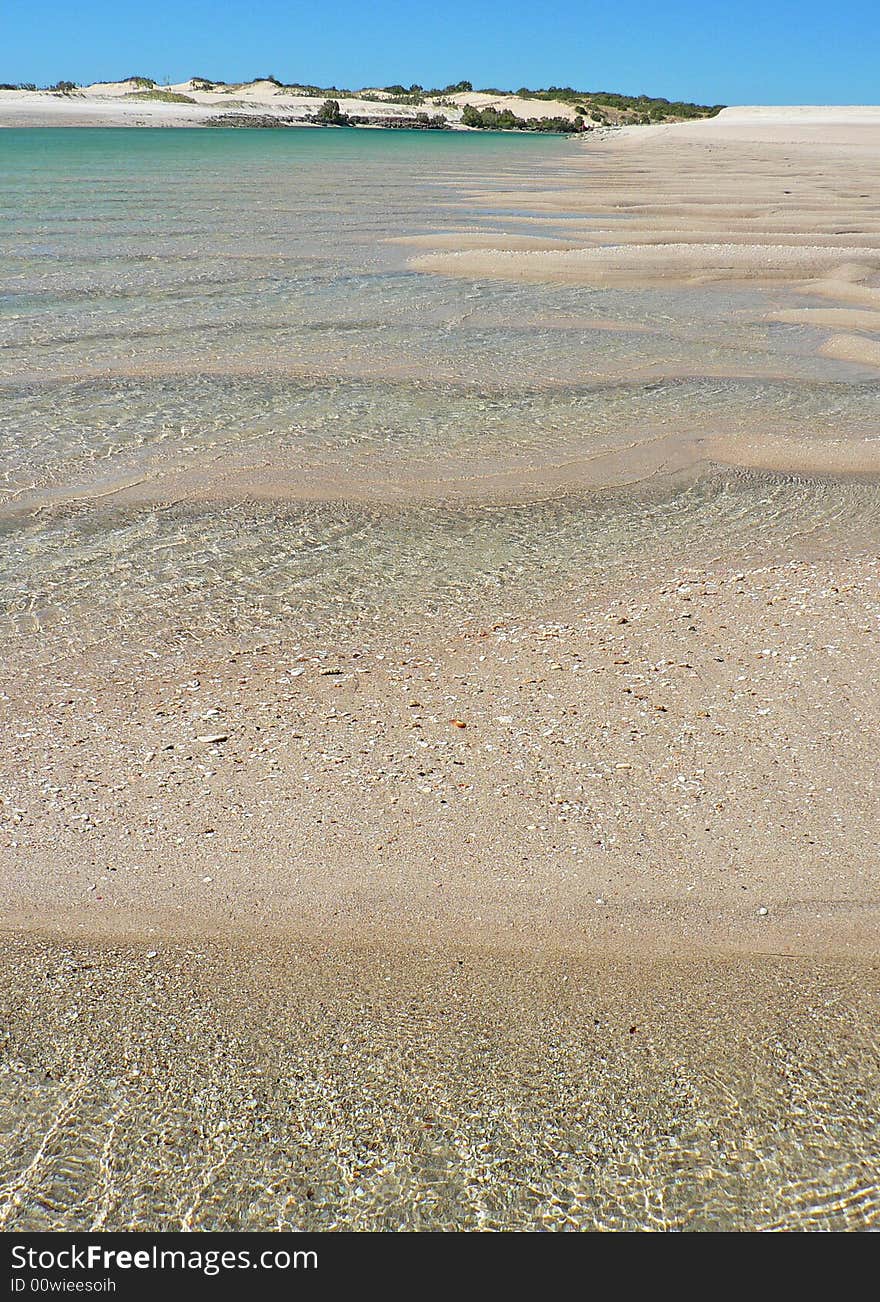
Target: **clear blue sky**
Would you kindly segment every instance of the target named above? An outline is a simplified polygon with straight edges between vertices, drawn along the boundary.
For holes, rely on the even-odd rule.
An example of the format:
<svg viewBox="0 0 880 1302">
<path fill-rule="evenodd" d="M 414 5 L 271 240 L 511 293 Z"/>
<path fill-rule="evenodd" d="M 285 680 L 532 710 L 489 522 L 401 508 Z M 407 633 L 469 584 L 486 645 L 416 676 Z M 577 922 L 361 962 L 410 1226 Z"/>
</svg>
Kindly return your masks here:
<svg viewBox="0 0 880 1302">
<path fill-rule="evenodd" d="M 196 75 L 232 81 L 270 73 L 283 80 L 352 86 L 418 82 L 430 87 L 469 78 L 475 86 L 572 85 L 577 88 L 655 94 L 712 103 L 880 103 L 880 0 L 619 0 L 589 0 L 582 6 L 561 0 L 508 0 L 504 3 L 455 0 L 310 0 L 64 0 L 0 0 L 0 81 L 45 84 L 64 78 L 82 82 L 141 74 L 175 82 Z"/>
</svg>

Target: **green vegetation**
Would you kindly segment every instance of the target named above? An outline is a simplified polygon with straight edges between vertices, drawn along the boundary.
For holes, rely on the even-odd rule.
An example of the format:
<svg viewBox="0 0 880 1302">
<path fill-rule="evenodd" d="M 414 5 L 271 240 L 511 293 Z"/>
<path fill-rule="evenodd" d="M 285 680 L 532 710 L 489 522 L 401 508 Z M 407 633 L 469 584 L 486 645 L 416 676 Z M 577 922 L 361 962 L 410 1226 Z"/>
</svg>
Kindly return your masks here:
<svg viewBox="0 0 880 1302">
<path fill-rule="evenodd" d="M 605 109 L 613 110 L 618 120 L 661 121 L 671 119 L 690 119 L 716 116 L 725 105 L 705 105 L 644 95 L 632 96 L 603 91 L 596 92 L 578 91 L 571 87 L 560 87 L 552 86 L 545 89 L 533 90 L 523 86 L 516 92 L 519 97 L 572 103 L 580 114 L 588 113 L 597 121 L 596 112 Z M 607 114 L 601 114 L 601 120 L 615 120 Z"/>
<path fill-rule="evenodd" d="M 384 101 L 401 105 L 418 106 L 422 105 L 425 101 L 425 96 L 423 91 L 419 88 L 412 89 L 408 92 L 401 89 L 396 93 L 391 93 L 394 88 L 385 88 L 388 98 Z"/>
<path fill-rule="evenodd" d="M 393 85 L 382 88 L 385 96 L 369 96 L 375 99 L 402 105 L 419 106 L 424 103 L 426 95 L 424 89 L 418 84 L 412 84 L 408 89 L 401 85 Z"/>
<path fill-rule="evenodd" d="M 518 97 L 571 104 L 579 117 L 604 125 L 617 122 L 643 123 L 712 117 L 719 113 L 723 105 L 705 105 L 644 95 L 632 96 L 603 91 L 593 92 L 567 87 L 552 86 L 535 90 L 523 86 L 514 92 L 495 87 L 484 88 L 478 93 L 499 96 L 514 94 Z M 411 86 L 408 94 L 420 93 L 438 105 L 451 106 L 450 96 L 472 92 L 474 86 L 468 81 L 462 81 L 439 89 L 424 90 L 421 86 Z M 524 129 L 572 131 L 572 125 L 564 118 L 537 119 L 537 123 Z M 475 120 L 465 124 L 476 126 L 492 126 L 496 129 L 522 129 L 518 121 L 501 123 L 481 122 Z M 405 90 L 401 85 L 384 88 L 396 94 Z M 481 115 L 488 110 L 472 110 Z"/>
<path fill-rule="evenodd" d="M 164 103 L 185 104 L 195 104 L 196 102 L 192 97 L 182 93 L 159 89 L 132 92 L 126 95 L 125 99 L 155 101 Z"/>
<path fill-rule="evenodd" d="M 63 80 L 48 88 L 53 92 L 65 95 L 69 95 L 73 93 L 78 89 L 77 84 L 71 81 Z"/>
<path fill-rule="evenodd" d="M 415 115 L 414 123 L 423 129 L 434 130 L 443 130 L 448 129 L 449 123 L 445 116 L 441 114 L 430 115 L 426 113 L 419 113 Z"/>
<path fill-rule="evenodd" d="M 341 126 L 353 126 L 368 125 L 375 120 L 368 117 L 350 115 L 341 112 L 337 99 L 327 98 L 317 112 L 308 119 L 318 125 Z M 428 130 L 448 130 L 449 124 L 444 115 L 438 114 L 432 116 L 425 112 L 409 117 L 379 119 L 384 126 Z M 393 101 L 380 100 L 379 103 L 386 105 Z"/>
<path fill-rule="evenodd" d="M 491 107 L 480 110 L 467 105 L 462 112 L 462 125 L 473 128 L 495 130 L 518 130 L 551 133 L 576 133 L 584 130 L 584 117 L 578 116 L 572 120 L 561 117 L 548 117 L 537 119 L 525 119 L 515 116 L 509 109 L 497 110 Z"/>
<path fill-rule="evenodd" d="M 645 95 L 632 96 L 604 91 L 593 92 L 567 87 L 551 86 L 540 90 L 523 86 L 514 92 L 495 87 L 482 88 L 479 93 L 497 96 L 513 94 L 521 98 L 560 102 L 572 105 L 579 116 L 601 123 L 634 121 L 646 122 L 714 117 L 724 105 L 705 105 Z M 409 92 L 420 91 L 426 97 L 442 101 L 445 97 L 472 92 L 474 88 L 469 81 L 464 80 L 442 88 L 427 90 L 413 85 Z M 403 91 L 403 87 L 387 87 L 391 91 Z"/>
<path fill-rule="evenodd" d="M 157 83 L 153 79 L 137 75 L 134 75 L 121 80 L 127 81 L 133 84 L 139 89 L 152 89 L 156 87 Z"/>
<path fill-rule="evenodd" d="M 337 125 L 342 126 L 349 125 L 351 121 L 348 115 L 341 113 L 339 104 L 337 100 L 327 98 L 316 114 L 312 116 L 312 121 L 322 125 Z"/>
</svg>

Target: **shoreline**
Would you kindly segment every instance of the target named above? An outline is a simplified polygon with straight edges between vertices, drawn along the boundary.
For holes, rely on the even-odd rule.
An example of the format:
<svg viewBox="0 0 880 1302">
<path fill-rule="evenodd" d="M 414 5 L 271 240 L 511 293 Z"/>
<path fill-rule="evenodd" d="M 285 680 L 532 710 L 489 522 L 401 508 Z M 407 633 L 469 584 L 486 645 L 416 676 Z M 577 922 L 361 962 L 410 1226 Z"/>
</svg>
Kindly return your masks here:
<svg viewBox="0 0 880 1302">
<path fill-rule="evenodd" d="M 0 1067 L 0 1230 L 312 1231 L 854 1230 L 879 1227 L 878 1128 L 880 605 L 880 221 L 874 203 L 880 127 L 760 110 L 690 126 L 632 127 L 568 150 L 357 148 L 361 170 L 325 189 L 320 160 L 282 177 L 274 146 L 104 139 L 95 152 L 132 183 L 97 186 L 90 148 L 43 139 L 48 168 L 32 170 L 32 146 L 7 138 L 13 196 L 2 435 L 11 466 L 4 480 L 0 713 Z M 166 162 L 214 154 L 217 166 L 193 196 L 189 170 Z M 237 188 L 242 153 L 262 185 Z"/>
<path fill-rule="evenodd" d="M 86 921 L 105 914 L 111 926 L 191 925 L 200 915 L 230 932 L 249 925 L 366 932 L 394 924 L 408 936 L 465 934 L 584 948 L 646 943 L 748 952 L 763 947 L 869 954 L 876 943 L 876 795 L 864 779 L 876 761 L 867 739 L 880 728 L 876 507 L 867 492 L 878 480 L 870 409 L 861 409 L 842 430 L 796 408 L 786 431 L 741 424 L 759 402 L 748 392 L 731 416 L 717 399 L 688 434 L 610 430 L 586 457 L 517 452 L 517 465 L 473 442 L 426 463 L 421 447 L 366 472 L 357 452 L 332 475 L 320 446 L 313 465 L 297 448 L 198 460 L 172 446 L 171 465 L 85 469 L 67 482 L 17 488 L 5 520 L 37 520 L 48 511 L 63 525 L 160 510 L 186 535 L 214 528 L 211 572 L 230 541 L 223 516 L 238 507 L 257 538 L 283 506 L 294 514 L 288 545 L 297 550 L 297 510 L 337 506 L 391 577 L 374 592 L 350 574 L 327 608 L 273 598 L 258 575 L 216 613 L 197 587 L 186 605 L 136 585 L 141 562 L 121 553 L 139 620 L 113 630 L 114 602 L 90 611 L 91 591 L 60 567 L 59 627 L 44 626 L 40 600 L 16 608 L 22 652 L 33 655 L 43 677 L 10 685 L 1 706 L 11 735 L 0 756 L 4 843 L 15 852 L 0 891 L 8 916 Z M 660 248 L 663 278 L 681 252 L 710 280 L 718 270 L 718 223 L 757 243 L 737 245 L 741 273 L 764 287 L 774 278 L 768 247 L 793 260 L 802 309 L 762 301 L 742 318 L 777 331 L 809 330 L 810 311 L 834 312 L 788 352 L 744 352 L 742 370 L 758 378 L 771 359 L 780 378 L 802 386 L 823 357 L 823 378 L 870 387 L 873 370 L 841 371 L 856 342 L 870 354 L 878 326 L 880 228 L 864 178 L 880 153 L 880 109 L 867 125 L 837 127 L 730 110 L 704 123 L 630 128 L 584 147 L 521 193 L 500 187 L 461 197 L 501 225 L 511 201 L 531 221 L 591 212 L 602 223 L 582 250 L 536 251 L 512 222 L 514 248 L 466 251 L 468 232 L 443 231 L 440 253 L 415 255 L 416 266 L 474 256 L 488 281 L 551 260 L 608 258 L 644 286 Z M 650 531 L 666 525 L 662 502 L 640 533 L 631 522 L 639 491 L 604 486 L 634 476 L 661 493 L 663 475 L 698 478 L 693 466 L 726 460 L 760 468 L 741 499 L 722 492 L 670 512 L 683 531 L 658 548 Z M 583 514 L 621 495 L 621 506 L 578 525 L 608 538 L 592 553 L 572 528 L 565 565 L 548 561 L 503 584 L 478 586 L 515 544 L 502 523 L 505 508 L 537 517 L 520 544 L 526 562 L 549 529 L 562 547 L 567 497 Z M 401 574 L 395 512 L 420 568 L 445 549 L 451 559 L 435 588 L 462 592 L 448 605 Z M 812 231 L 847 243 L 804 252 L 771 242 L 778 229 L 808 245 Z M 89 641 L 76 650 L 76 619 L 103 650 L 106 674 L 88 668 Z M 843 168 L 858 197 L 842 200 L 827 184 Z M 476 419 L 479 397 L 453 416 L 450 429 Z M 596 362 L 599 377 L 627 360 L 614 352 Z M 730 370 L 722 332 L 711 365 Z M 836 130 L 857 133 L 852 154 L 836 144 Z M 663 348 L 656 365 L 669 377 L 676 365 Z M 616 211 L 616 244 L 602 245 Z M 542 428 L 540 407 L 520 418 Z M 681 421 L 674 394 L 665 420 Z M 640 421 L 659 421 L 656 399 Z M 816 130 L 833 137 L 817 153 Z M 222 633 L 242 624 L 241 642 Z"/>
</svg>

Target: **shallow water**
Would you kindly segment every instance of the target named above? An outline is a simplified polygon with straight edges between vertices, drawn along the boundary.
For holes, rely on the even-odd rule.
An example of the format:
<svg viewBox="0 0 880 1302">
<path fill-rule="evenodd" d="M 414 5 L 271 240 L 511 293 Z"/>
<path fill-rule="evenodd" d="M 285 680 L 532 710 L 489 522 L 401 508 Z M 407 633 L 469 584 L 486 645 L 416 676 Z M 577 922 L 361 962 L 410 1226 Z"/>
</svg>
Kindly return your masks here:
<svg viewBox="0 0 880 1302">
<path fill-rule="evenodd" d="M 705 554 L 742 543 L 750 511 L 759 538 L 789 490 L 794 536 L 857 512 L 867 538 L 876 522 L 873 489 L 784 487 L 758 477 L 704 477 L 695 489 L 634 497 L 632 510 L 583 501 L 475 514 L 472 500 L 493 475 L 528 472 L 519 496 L 526 504 L 545 469 L 658 444 L 725 435 L 856 443 L 872 438 L 880 411 L 880 386 L 865 370 L 819 357 L 820 330 L 770 324 L 763 317 L 785 297 L 745 288 L 633 291 L 456 280 L 413 272 L 400 237 L 461 230 L 504 231 L 504 215 L 492 209 L 492 193 L 522 192 L 565 178 L 576 142 L 541 138 L 341 131 L 10 130 L 0 134 L 0 569 L 6 628 L 48 636 L 54 626 L 71 644 L 161 620 L 174 605 L 173 623 L 221 629 L 286 614 L 320 623 L 341 613 L 431 603 L 469 590 L 476 600 L 526 574 L 534 592 L 576 580 L 677 530 L 684 546 L 701 537 Z M 429 490 L 450 499 L 442 509 L 366 513 L 351 503 L 363 494 L 415 502 Z M 112 509 L 115 495 L 135 487 L 142 503 Z M 277 496 L 284 505 L 247 505 L 255 475 L 261 499 Z M 561 212 L 539 232 L 550 239 L 565 226 Z M 321 506 L 290 505 L 300 496 L 325 498 Z M 464 508 L 454 500 L 463 483 L 472 502 Z"/>
<path fill-rule="evenodd" d="M 10 982 L 0 992 L 9 1037 L 0 1082 L 0 1223 L 5 1231 L 94 1228 L 393 1230 L 594 1230 L 870 1229 L 880 1224 L 877 1178 L 878 1076 L 875 973 L 866 967 L 767 959 L 760 962 L 574 961 L 450 950 L 446 955 L 318 950 L 308 944 L 261 952 L 161 943 L 158 957 L 146 957 L 147 948 L 15 941 L 7 952 L 11 971 L 40 991 L 30 1008 L 17 1007 Z"/>
<path fill-rule="evenodd" d="M 880 540 L 880 486 L 869 479 L 761 473 L 701 464 L 700 443 L 720 435 L 798 444 L 858 448 L 877 437 L 880 383 L 867 369 L 821 357 L 822 330 L 768 323 L 767 311 L 805 302 L 780 289 L 604 290 L 439 278 L 410 269 L 411 246 L 388 237 L 505 229 L 491 195 L 545 188 L 564 179 L 574 142 L 511 136 L 332 131 L 0 131 L 0 642 L 7 672 L 66 653 L 173 646 L 268 632 L 284 638 L 423 616 L 532 611 L 583 597 L 610 575 L 873 549 Z M 147 969 L 141 952 L 12 941 L 3 955 L 4 1051 L 0 1073 L 0 1219 L 4 1229 L 97 1228 L 864 1228 L 878 1225 L 876 995 L 871 973 L 778 962 L 636 975 L 480 961 L 468 975 L 363 959 L 177 950 Z M 548 239 L 571 235 L 561 210 L 540 229 Z"/>
<path fill-rule="evenodd" d="M 687 556 L 692 563 L 765 561 L 796 554 L 823 555 L 846 546 L 860 551 L 880 537 L 880 485 L 709 469 L 635 494 L 625 489 L 566 496 L 520 505 L 465 505 L 367 506 L 334 502 L 294 503 L 238 502 L 164 505 L 153 509 L 71 506 L 31 518 L 0 521 L 0 626 L 14 655 L 38 652 L 62 637 L 70 648 L 160 638 L 190 644 L 232 634 L 337 633 L 351 625 L 383 620 L 392 609 L 397 619 L 416 621 L 424 611 L 466 617 L 480 610 L 524 610 L 569 594 L 574 602 L 588 595 L 597 578 L 634 568 L 662 570 Z"/>
</svg>

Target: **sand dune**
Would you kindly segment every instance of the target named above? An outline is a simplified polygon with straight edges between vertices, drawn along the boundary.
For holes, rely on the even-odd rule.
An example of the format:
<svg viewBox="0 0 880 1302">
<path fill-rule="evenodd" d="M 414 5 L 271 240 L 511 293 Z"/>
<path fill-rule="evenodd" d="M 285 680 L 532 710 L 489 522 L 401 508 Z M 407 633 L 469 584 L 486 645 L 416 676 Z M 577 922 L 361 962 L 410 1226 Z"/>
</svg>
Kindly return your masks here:
<svg viewBox="0 0 880 1302">
<path fill-rule="evenodd" d="M 303 122 L 320 108 L 326 97 L 263 79 L 241 84 L 209 84 L 197 79 L 155 88 L 153 93 L 131 81 L 94 83 L 71 92 L 0 90 L 0 126 L 37 126 L 41 125 L 100 126 L 130 125 L 183 126 L 204 125 L 220 113 L 246 113 Z M 572 105 L 558 101 L 525 99 L 516 95 L 459 94 L 436 101 L 428 96 L 422 104 L 398 103 L 381 90 L 364 90 L 361 95 L 335 96 L 343 113 L 365 118 L 387 115 L 409 120 L 424 112 L 443 115 L 451 128 L 459 128 L 464 106 L 509 108 L 520 118 L 560 117 L 572 120 L 578 115 Z M 164 101 L 157 96 L 167 94 L 183 97 L 179 103 Z"/>
<path fill-rule="evenodd" d="M 45 91 L 0 91 L 0 127 L 57 126 L 204 126 L 221 114 L 240 114 L 304 122 L 322 106 L 326 97 L 295 93 L 265 80 L 240 85 L 221 85 L 209 90 L 202 89 L 203 83 L 189 81 L 145 91 L 130 82 L 96 83 L 67 94 Z M 462 112 L 457 108 L 434 109 L 429 100 L 424 107 L 401 104 L 389 104 L 353 97 L 338 97 L 341 113 L 365 117 L 391 113 L 396 118 L 414 118 L 420 111 L 443 112 L 457 126 Z M 180 102 L 163 101 L 161 95 L 180 96 Z"/>
</svg>

